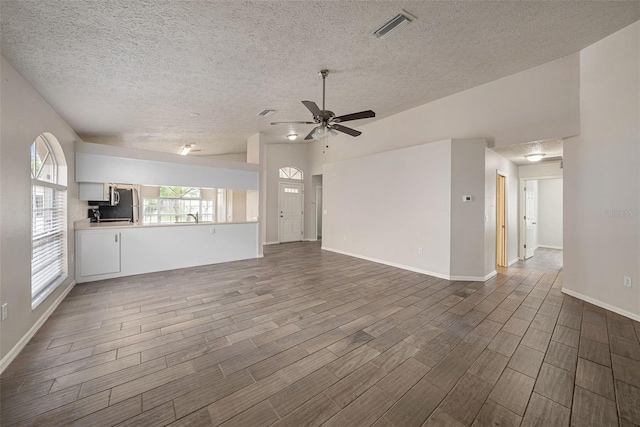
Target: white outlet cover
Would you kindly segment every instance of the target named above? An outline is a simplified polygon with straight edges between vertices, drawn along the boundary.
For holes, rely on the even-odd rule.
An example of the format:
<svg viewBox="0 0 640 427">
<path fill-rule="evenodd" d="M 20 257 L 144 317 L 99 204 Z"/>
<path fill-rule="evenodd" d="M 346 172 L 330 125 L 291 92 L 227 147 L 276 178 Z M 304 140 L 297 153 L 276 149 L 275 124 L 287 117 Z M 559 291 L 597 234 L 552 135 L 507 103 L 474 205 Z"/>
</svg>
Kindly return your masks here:
<svg viewBox="0 0 640 427">
<path fill-rule="evenodd" d="M 628 287 L 632 287 L 632 278 L 627 276 L 625 276 L 623 282 L 624 286 Z"/>
</svg>

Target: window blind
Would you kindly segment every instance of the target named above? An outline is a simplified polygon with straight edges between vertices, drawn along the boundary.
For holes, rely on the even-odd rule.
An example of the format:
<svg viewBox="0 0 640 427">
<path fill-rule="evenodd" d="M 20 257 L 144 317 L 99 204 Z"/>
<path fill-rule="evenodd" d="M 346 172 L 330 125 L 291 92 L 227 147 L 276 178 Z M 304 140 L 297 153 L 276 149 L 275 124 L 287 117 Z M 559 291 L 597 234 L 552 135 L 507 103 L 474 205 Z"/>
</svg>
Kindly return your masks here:
<svg viewBox="0 0 640 427">
<path fill-rule="evenodd" d="M 67 276 L 65 259 L 66 233 L 66 188 L 40 181 L 34 180 L 32 184 L 32 257 L 31 261 L 32 273 L 32 295 L 34 299 L 52 283 Z"/>
</svg>

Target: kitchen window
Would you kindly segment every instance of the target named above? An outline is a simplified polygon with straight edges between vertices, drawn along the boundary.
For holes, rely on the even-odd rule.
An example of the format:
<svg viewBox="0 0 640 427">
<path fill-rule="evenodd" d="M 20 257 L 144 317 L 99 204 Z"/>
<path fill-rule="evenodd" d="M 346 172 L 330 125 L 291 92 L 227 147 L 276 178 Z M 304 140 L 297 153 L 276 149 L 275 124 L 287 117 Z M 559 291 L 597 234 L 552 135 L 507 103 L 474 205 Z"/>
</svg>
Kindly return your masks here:
<svg viewBox="0 0 640 427">
<path fill-rule="evenodd" d="M 67 278 L 67 257 L 66 226 L 67 222 L 66 179 L 66 164 L 62 150 L 56 138 L 49 133 L 38 136 L 30 147 L 31 163 L 31 190 L 32 208 L 31 228 L 32 234 L 31 279 L 32 309 L 36 307 L 60 284 Z"/>
<path fill-rule="evenodd" d="M 227 200 L 233 190 L 196 188 L 192 187 L 178 187 L 164 186 L 159 188 L 158 197 L 144 197 L 143 202 L 143 223 L 148 224 L 194 222 L 197 214 L 199 221 L 227 222 Z"/>
</svg>

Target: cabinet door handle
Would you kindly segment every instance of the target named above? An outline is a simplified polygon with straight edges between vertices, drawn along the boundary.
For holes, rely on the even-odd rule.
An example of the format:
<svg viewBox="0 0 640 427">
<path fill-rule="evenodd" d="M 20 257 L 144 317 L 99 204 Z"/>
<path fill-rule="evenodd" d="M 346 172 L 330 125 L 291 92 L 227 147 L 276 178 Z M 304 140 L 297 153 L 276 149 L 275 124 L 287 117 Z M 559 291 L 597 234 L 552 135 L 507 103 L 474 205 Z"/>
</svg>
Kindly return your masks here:
<svg viewBox="0 0 640 427">
<path fill-rule="evenodd" d="M 116 234 L 115 237 L 115 241 L 117 244 L 118 240 L 118 234 Z"/>
</svg>

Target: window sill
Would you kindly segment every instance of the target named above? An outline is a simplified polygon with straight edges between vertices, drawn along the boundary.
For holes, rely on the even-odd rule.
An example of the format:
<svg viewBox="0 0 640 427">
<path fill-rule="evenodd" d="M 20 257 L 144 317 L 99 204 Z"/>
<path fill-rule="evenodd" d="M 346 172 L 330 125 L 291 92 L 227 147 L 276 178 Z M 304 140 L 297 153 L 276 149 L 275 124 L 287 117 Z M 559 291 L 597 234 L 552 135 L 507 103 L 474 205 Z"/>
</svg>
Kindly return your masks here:
<svg viewBox="0 0 640 427">
<path fill-rule="evenodd" d="M 32 310 L 34 310 L 52 293 L 56 290 L 58 286 L 64 282 L 68 278 L 68 274 L 60 277 L 53 282 L 49 285 L 41 292 L 34 298 L 32 300 Z"/>
</svg>

